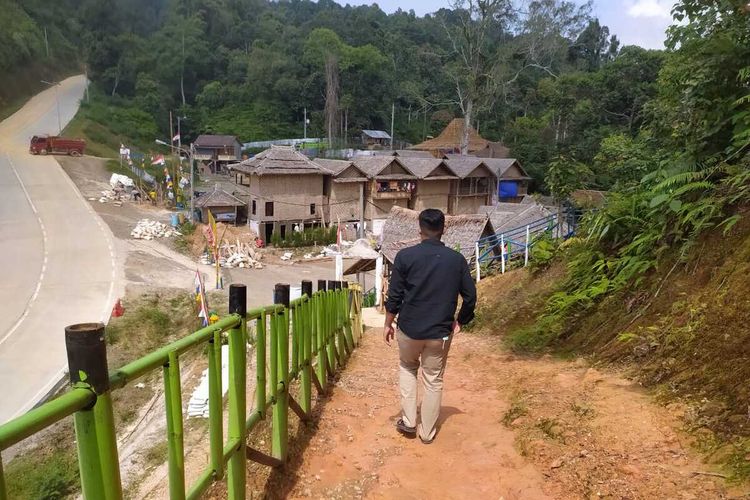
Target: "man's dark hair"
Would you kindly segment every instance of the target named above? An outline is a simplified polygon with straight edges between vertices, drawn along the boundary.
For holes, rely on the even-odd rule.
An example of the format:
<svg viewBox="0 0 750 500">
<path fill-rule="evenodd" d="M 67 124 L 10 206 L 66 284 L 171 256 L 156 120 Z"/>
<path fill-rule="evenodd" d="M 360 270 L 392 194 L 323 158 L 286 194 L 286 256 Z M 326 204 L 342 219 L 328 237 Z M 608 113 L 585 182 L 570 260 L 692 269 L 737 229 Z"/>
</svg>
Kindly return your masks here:
<svg viewBox="0 0 750 500">
<path fill-rule="evenodd" d="M 419 216 L 419 224 L 422 234 L 428 237 L 433 238 L 439 237 L 443 234 L 445 223 L 445 215 L 441 210 L 435 209 L 424 209 Z"/>
</svg>

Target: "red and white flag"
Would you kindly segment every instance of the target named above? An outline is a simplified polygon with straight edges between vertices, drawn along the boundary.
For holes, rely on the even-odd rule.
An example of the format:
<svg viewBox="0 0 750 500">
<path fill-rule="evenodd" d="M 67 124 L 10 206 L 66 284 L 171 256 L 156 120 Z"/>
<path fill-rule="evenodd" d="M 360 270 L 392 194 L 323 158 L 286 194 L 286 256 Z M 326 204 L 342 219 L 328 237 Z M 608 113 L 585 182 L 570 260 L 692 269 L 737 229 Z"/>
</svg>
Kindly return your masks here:
<svg viewBox="0 0 750 500">
<path fill-rule="evenodd" d="M 159 154 L 161 155 L 156 155 L 152 157 L 152 165 L 165 165 L 166 163 L 163 155 Z"/>
</svg>

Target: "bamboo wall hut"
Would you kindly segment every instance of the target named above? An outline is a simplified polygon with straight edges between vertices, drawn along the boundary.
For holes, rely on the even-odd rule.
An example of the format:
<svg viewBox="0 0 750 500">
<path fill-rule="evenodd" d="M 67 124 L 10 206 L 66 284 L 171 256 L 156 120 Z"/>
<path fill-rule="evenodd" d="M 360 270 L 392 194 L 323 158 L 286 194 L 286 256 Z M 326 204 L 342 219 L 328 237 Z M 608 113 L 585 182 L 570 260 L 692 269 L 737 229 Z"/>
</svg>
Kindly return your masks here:
<svg viewBox="0 0 750 500">
<path fill-rule="evenodd" d="M 412 193 L 416 187 L 416 176 L 408 170 L 399 158 L 387 156 L 356 157 L 352 160 L 354 165 L 368 177 L 369 185 L 365 192 L 365 218 L 371 220 L 387 218 L 392 207 L 397 206 L 407 208 L 411 199 Z"/>
<path fill-rule="evenodd" d="M 230 172 L 234 173 L 236 182 L 249 187 L 250 199 L 248 217 L 251 228 L 268 241 L 274 233 L 284 238 L 296 224 L 310 224 L 322 221 L 325 201 L 324 190 L 325 177 L 331 173 L 291 147 L 283 146 L 273 146 L 254 157 L 229 167 Z"/>
<path fill-rule="evenodd" d="M 217 185 L 213 191 L 204 194 L 195 200 L 195 204 L 196 208 L 200 209 L 201 221 L 208 222 L 208 211 L 212 213 L 215 219 L 220 221 L 236 223 L 246 215 L 245 212 L 246 203 L 233 195 L 222 189 Z"/>
<path fill-rule="evenodd" d="M 484 164 L 481 158 L 466 156 L 447 160 L 444 162 L 458 179 L 453 183 L 449 200 L 449 213 L 454 214 L 477 214 L 480 206 L 491 204 L 495 187 L 497 182 L 497 178 L 492 170 Z"/>
<path fill-rule="evenodd" d="M 366 174 L 362 171 L 349 160 L 337 160 L 319 158 L 313 161 L 331 173 L 325 180 L 324 191 L 327 201 L 326 219 L 330 221 L 353 222 L 359 221 L 364 212 L 365 194 L 368 180 Z"/>
<path fill-rule="evenodd" d="M 416 186 L 408 207 L 418 211 L 430 208 L 440 209 L 445 213 L 449 213 L 449 205 L 450 193 L 453 185 L 458 179 L 454 173 L 450 170 L 443 160 L 434 158 L 402 157 L 401 162 L 417 177 Z"/>
</svg>

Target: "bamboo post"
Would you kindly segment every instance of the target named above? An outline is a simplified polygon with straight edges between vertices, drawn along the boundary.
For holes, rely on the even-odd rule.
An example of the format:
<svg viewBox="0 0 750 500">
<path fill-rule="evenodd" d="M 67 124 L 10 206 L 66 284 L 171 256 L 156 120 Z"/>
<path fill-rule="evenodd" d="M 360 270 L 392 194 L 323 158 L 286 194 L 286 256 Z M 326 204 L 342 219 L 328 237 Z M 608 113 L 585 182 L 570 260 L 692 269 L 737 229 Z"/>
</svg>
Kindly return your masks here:
<svg viewBox="0 0 750 500">
<path fill-rule="evenodd" d="M 84 498 L 93 499 L 118 500 L 122 498 L 122 494 L 117 447 L 110 392 L 105 337 L 105 326 L 101 323 L 84 323 L 65 327 L 65 340 L 71 384 L 75 387 L 86 387 L 98 396 L 93 407 L 76 412 L 74 418 L 82 492 Z"/>
<path fill-rule="evenodd" d="M 239 326 L 229 331 L 229 404 L 228 410 L 229 416 L 228 437 L 231 443 L 237 443 L 228 461 L 228 499 L 233 500 L 245 500 L 246 473 L 246 334 L 247 290 L 244 284 L 231 284 L 229 292 L 229 314 L 237 314 L 242 318 Z"/>
<path fill-rule="evenodd" d="M 256 411 L 260 414 L 261 418 L 265 418 L 266 408 L 266 315 L 265 310 L 261 310 L 260 316 L 256 322 L 256 340 L 255 344 L 256 356 Z"/>
<path fill-rule="evenodd" d="M 326 348 L 324 315 L 323 308 L 326 286 L 326 280 L 318 280 L 318 292 L 315 296 L 313 305 L 314 311 L 315 336 L 317 353 L 317 362 L 316 369 L 318 381 L 321 387 L 325 390 L 327 383 L 328 360 Z"/>
<path fill-rule="evenodd" d="M 211 465 L 217 479 L 223 478 L 224 473 L 223 450 L 223 434 L 222 411 L 223 413 L 221 378 L 221 334 L 216 331 L 208 344 L 208 370 L 209 392 L 209 423 L 210 453 Z"/>
<path fill-rule="evenodd" d="M 177 354 L 173 351 L 169 353 L 169 362 L 163 367 L 164 389 L 164 394 L 166 406 L 166 411 L 168 442 L 168 472 L 170 499 L 185 499 L 184 453 L 182 407 L 179 364 Z"/>
<path fill-rule="evenodd" d="M 284 305 L 285 310 L 277 315 L 277 357 L 278 381 L 282 388 L 273 388 L 278 391 L 273 409 L 272 453 L 275 458 L 284 461 L 287 456 L 288 434 L 288 394 L 289 358 L 288 354 L 289 338 L 289 320 L 290 284 L 276 284 L 274 291 L 274 303 Z"/>
<path fill-rule="evenodd" d="M 301 291 L 303 296 L 307 296 L 308 300 L 302 304 L 302 320 L 301 331 L 302 359 L 301 386 L 301 406 L 303 411 L 308 415 L 311 410 L 312 405 L 311 368 L 311 354 L 312 336 L 310 316 L 310 312 L 312 309 L 312 282 L 308 280 L 304 280 L 301 284 Z"/>
</svg>

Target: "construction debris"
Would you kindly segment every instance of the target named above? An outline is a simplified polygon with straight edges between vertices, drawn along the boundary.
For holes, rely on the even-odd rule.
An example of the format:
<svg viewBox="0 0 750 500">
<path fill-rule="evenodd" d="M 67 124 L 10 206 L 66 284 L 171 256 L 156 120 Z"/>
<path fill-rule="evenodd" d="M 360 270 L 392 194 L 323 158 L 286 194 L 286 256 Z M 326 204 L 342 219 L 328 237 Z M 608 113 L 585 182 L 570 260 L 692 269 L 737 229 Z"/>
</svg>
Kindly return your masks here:
<svg viewBox="0 0 750 500">
<path fill-rule="evenodd" d="M 292 259 L 293 253 L 291 252 L 284 252 L 280 258 L 282 260 L 287 261 Z"/>
<path fill-rule="evenodd" d="M 157 238 L 164 238 L 181 235 L 181 233 L 165 224 L 160 222 L 142 218 L 131 232 L 131 236 L 135 239 L 142 239 L 149 240 Z"/>
<path fill-rule="evenodd" d="M 261 262 L 262 254 L 249 243 L 244 243 L 237 239 L 235 244 L 224 243 L 219 249 L 219 266 L 227 268 L 242 268 L 263 269 Z M 204 252 L 199 259 L 200 263 L 206 265 L 212 265 L 216 263 L 209 252 Z"/>
</svg>

